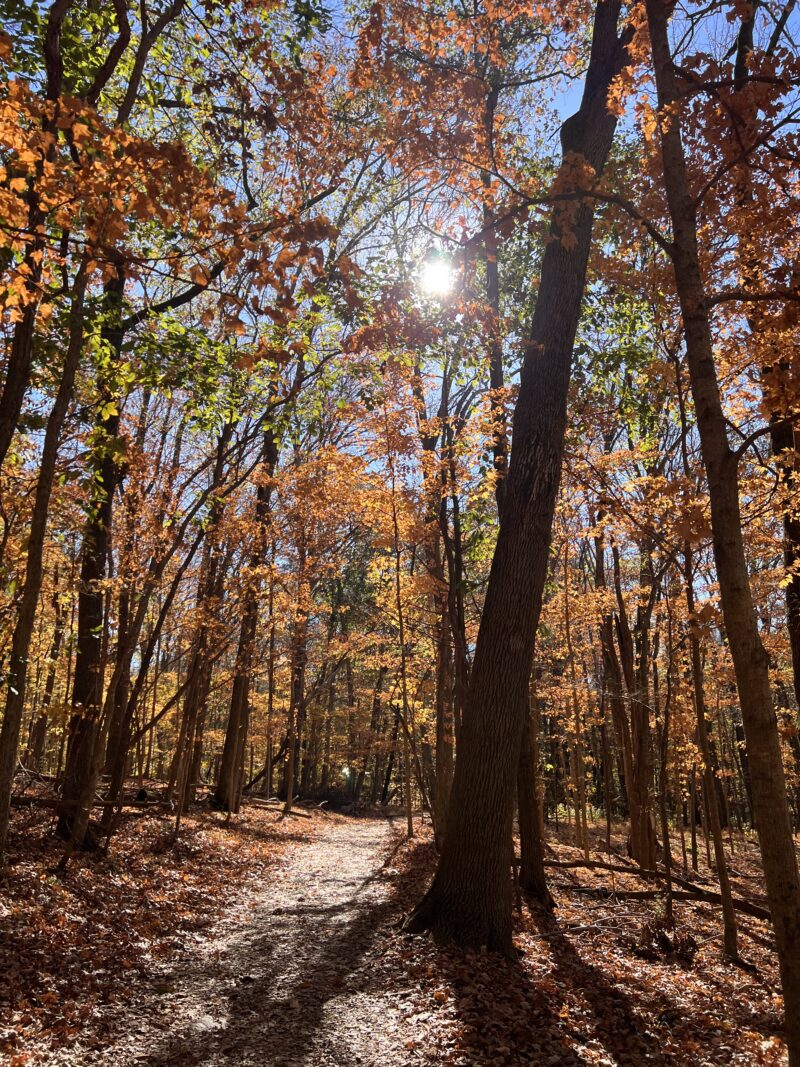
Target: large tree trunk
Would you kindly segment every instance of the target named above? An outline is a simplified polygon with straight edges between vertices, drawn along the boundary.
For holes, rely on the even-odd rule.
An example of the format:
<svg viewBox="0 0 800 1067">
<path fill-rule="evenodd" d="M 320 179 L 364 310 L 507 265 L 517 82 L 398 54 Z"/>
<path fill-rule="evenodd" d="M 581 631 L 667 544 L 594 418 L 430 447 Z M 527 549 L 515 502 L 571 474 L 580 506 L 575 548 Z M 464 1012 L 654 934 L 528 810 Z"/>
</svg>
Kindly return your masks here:
<svg viewBox="0 0 800 1067">
<path fill-rule="evenodd" d="M 699 263 L 696 211 L 688 180 L 678 108 L 679 91 L 668 40 L 669 5 L 660 0 L 647 0 L 646 4 L 661 117 L 660 127 L 664 178 L 674 237 L 672 253 L 676 286 L 683 316 L 687 360 L 703 458 L 708 477 L 714 552 L 726 632 L 732 656 L 747 743 L 754 811 L 757 824 L 768 897 L 780 963 L 790 1064 L 800 1064 L 800 882 L 787 801 L 780 742 L 770 683 L 768 657 L 760 637 L 749 581 L 741 527 L 737 457 L 730 448 L 715 365 L 708 307 Z"/>
<path fill-rule="evenodd" d="M 553 515 L 560 477 L 573 346 L 581 307 L 593 222 L 593 208 L 585 203 L 576 208 L 572 233 L 564 235 L 559 212 L 555 212 L 542 266 L 537 304 L 523 363 L 513 429 L 513 448 L 497 545 L 493 559 L 462 725 L 450 804 L 448 829 L 434 883 L 405 925 L 409 931 L 431 930 L 437 940 L 510 952 L 512 925 L 512 824 L 520 745 L 535 639 L 546 577 Z M 624 46 L 616 34 L 620 5 L 616 0 L 601 0 L 596 9 L 592 49 L 581 109 L 561 127 L 564 157 L 583 156 L 596 173 L 602 170 L 611 147 L 616 121 L 607 108 L 608 87 L 625 60 Z"/>
<path fill-rule="evenodd" d="M 782 519 L 785 577 L 783 582 L 786 610 L 786 620 L 791 656 L 795 701 L 800 708 L 800 538 L 800 520 L 792 503 L 795 498 L 800 470 L 800 452 L 795 432 L 796 412 L 786 391 L 786 383 L 791 374 L 791 361 L 784 344 L 785 330 L 775 332 L 769 311 L 756 304 L 748 308 L 748 322 L 756 344 L 757 356 L 762 367 L 762 396 L 764 404 L 770 412 L 770 442 L 779 482 L 785 494 Z M 743 219 L 738 228 L 738 252 L 742 278 L 747 287 L 757 289 L 759 276 L 764 267 L 765 259 L 760 233 L 751 231 L 747 224 L 747 208 L 754 200 L 751 168 L 745 155 L 736 171 L 738 218 Z M 737 94 L 745 90 L 749 83 L 748 61 L 753 50 L 758 4 L 743 7 L 737 43 L 734 70 L 734 88 Z M 747 105 L 736 117 L 737 139 L 745 131 L 754 144 L 759 135 L 755 127 L 762 115 L 760 109 Z M 796 768 L 800 770 L 800 740 L 798 736 L 798 720 L 795 715 L 789 740 L 795 759 Z M 795 788 L 796 826 L 800 824 L 800 788 Z M 780 37 L 773 35 L 769 47 L 772 54 Z M 798 312 L 795 306 L 790 312 L 796 324 Z M 797 265 L 794 266 L 793 283 L 797 280 Z"/>
<path fill-rule="evenodd" d="M 770 440 L 772 454 L 777 463 L 779 481 L 786 492 L 787 503 L 796 496 L 800 463 L 800 450 L 796 436 L 792 408 L 785 393 L 785 383 L 791 371 L 791 360 L 781 342 L 770 338 L 770 313 L 754 304 L 748 311 L 748 322 L 758 346 L 762 372 L 762 397 L 770 412 Z M 800 706 L 800 572 L 800 520 L 790 504 L 783 514 L 785 578 L 783 582 L 796 703 Z M 749 85 L 748 61 L 753 50 L 758 4 L 751 4 L 743 8 L 736 49 L 734 69 L 734 89 L 738 94 Z M 757 288 L 759 275 L 765 264 L 757 235 L 740 226 L 738 244 L 741 274 L 746 284 Z M 752 171 L 745 157 L 737 173 L 737 198 L 741 207 L 747 207 L 753 200 Z M 737 117 L 740 124 L 753 125 L 762 117 L 760 111 L 746 106 L 745 112 Z M 770 42 L 772 53 L 780 38 L 778 33 Z M 762 329 L 767 337 L 766 345 L 759 343 Z M 795 324 L 797 311 L 793 309 Z"/>
<path fill-rule="evenodd" d="M 486 195 L 483 213 L 485 230 L 483 251 L 486 276 L 486 298 L 492 313 L 491 336 L 488 355 L 492 433 L 493 467 L 495 479 L 495 496 L 499 521 L 502 521 L 508 469 L 508 428 L 501 321 L 498 235 L 495 226 L 494 206 L 491 202 L 491 179 L 488 172 L 483 172 L 482 180 Z M 544 846 L 542 798 L 539 780 L 538 737 L 538 709 L 536 705 L 535 684 L 532 680 L 530 689 L 532 709 L 523 715 L 529 725 L 523 725 L 517 781 L 517 805 L 520 846 L 519 886 L 549 908 L 554 905 L 544 875 Z M 489 90 L 486 96 L 484 118 L 487 141 L 490 145 L 495 135 L 494 126 L 499 93 L 500 72 L 492 71 L 488 78 Z"/>
</svg>

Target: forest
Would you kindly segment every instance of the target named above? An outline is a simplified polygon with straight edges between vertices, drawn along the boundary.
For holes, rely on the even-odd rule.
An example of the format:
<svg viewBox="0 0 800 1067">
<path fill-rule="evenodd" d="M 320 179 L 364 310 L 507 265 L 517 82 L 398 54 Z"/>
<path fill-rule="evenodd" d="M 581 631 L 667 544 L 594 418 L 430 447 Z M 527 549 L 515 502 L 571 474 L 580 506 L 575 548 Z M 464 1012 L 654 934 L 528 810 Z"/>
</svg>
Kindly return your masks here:
<svg viewBox="0 0 800 1067">
<path fill-rule="evenodd" d="M 0 1063 L 81 1065 L 256 1064 L 268 1067 L 800 1065 L 800 6 L 784 0 L 0 0 Z"/>
</svg>

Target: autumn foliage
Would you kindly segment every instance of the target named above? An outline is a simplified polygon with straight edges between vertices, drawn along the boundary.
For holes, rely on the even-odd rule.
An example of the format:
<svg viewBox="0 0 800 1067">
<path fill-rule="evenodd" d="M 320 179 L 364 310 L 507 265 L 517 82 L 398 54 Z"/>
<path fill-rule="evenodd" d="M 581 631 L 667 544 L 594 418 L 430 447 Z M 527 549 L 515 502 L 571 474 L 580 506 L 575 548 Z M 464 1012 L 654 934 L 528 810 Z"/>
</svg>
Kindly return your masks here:
<svg viewBox="0 0 800 1067">
<path fill-rule="evenodd" d="M 449 985 L 430 983 L 439 1006 L 458 996 L 471 1020 L 482 995 L 466 993 L 456 953 L 548 941 L 570 983 L 562 1021 L 595 971 L 570 962 L 563 931 L 584 928 L 581 908 L 614 885 L 658 912 L 625 952 L 679 956 L 718 936 L 698 901 L 714 908 L 726 967 L 749 966 L 751 922 L 764 923 L 757 963 L 783 982 L 784 1035 L 764 1045 L 736 1030 L 749 1058 L 800 1057 L 800 887 L 795 843 L 800 817 L 800 531 L 798 470 L 800 272 L 797 12 L 793 4 L 727 3 L 684 9 L 661 0 L 457 5 L 399 0 L 345 6 L 268 0 L 6 3 L 0 35 L 0 716 L 0 846 L 11 910 L 18 894 L 47 940 L 54 936 L 57 890 L 45 915 L 30 904 L 39 869 L 101 883 L 89 917 L 130 899 L 116 859 L 130 850 L 155 903 L 153 942 L 162 943 L 161 885 L 199 830 L 220 884 L 290 848 L 286 818 L 302 805 L 402 814 L 409 838 L 429 821 L 434 844 L 406 857 L 408 928 L 448 944 Z M 219 859 L 256 808 L 268 842 Z M 531 1035 L 497 1037 L 490 1062 L 521 1063 Z M 397 940 L 395 964 L 416 974 L 429 947 Z M 50 994 L 19 964 L 51 1038 Z M 526 894 L 545 925 L 538 933 L 513 911 Z M 158 829 L 158 862 L 139 849 L 150 819 Z M 447 1055 L 475 1053 L 437 1022 Z M 675 1062 L 692 1051 L 695 1032 L 675 1038 Z M 584 873 L 568 886 L 552 877 L 564 863 Z M 618 921 L 605 899 L 600 926 Z M 68 923 L 71 957 L 84 958 Z"/>
</svg>

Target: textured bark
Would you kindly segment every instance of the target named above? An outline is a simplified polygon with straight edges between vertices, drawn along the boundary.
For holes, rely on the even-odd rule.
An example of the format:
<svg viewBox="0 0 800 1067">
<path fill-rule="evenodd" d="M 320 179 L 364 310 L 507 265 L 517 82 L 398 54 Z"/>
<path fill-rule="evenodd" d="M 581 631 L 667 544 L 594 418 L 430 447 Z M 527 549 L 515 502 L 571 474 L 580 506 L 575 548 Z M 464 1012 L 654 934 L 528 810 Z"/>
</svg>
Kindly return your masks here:
<svg viewBox="0 0 800 1067">
<path fill-rule="evenodd" d="M 708 478 L 714 553 L 725 627 L 732 656 L 747 743 L 753 801 L 769 903 L 780 963 L 790 1064 L 800 1064 L 800 882 L 788 807 L 779 736 L 770 683 L 768 656 L 761 641 L 749 582 L 741 525 L 737 457 L 730 448 L 715 365 L 709 312 L 699 263 L 696 211 L 689 184 L 677 103 L 679 91 L 669 45 L 667 26 L 670 7 L 661 0 L 647 0 L 646 6 L 661 117 L 660 126 L 664 180 L 674 236 L 672 251 L 676 287 L 682 311 L 687 360 L 703 458 Z"/>
<path fill-rule="evenodd" d="M 785 394 L 785 384 L 791 375 L 791 360 L 781 342 L 768 341 L 766 348 L 758 341 L 763 328 L 769 337 L 771 314 L 763 308 L 755 305 L 748 309 L 748 322 L 762 360 L 762 398 L 769 411 L 770 440 L 772 455 L 776 462 L 779 482 L 789 502 L 796 497 L 800 458 L 792 415 L 796 415 Z M 800 709 L 800 573 L 800 523 L 795 510 L 790 504 L 782 515 L 785 576 L 783 581 L 787 626 L 792 664 L 795 701 Z M 734 89 L 738 94 L 748 86 L 748 61 L 753 50 L 757 3 L 743 9 L 737 41 L 734 69 Z M 738 227 L 738 248 L 742 278 L 747 287 L 758 288 L 758 276 L 763 266 L 760 251 L 753 235 L 744 227 Z M 746 159 L 736 172 L 738 206 L 746 207 L 753 200 L 752 173 Z M 798 735 L 798 721 L 795 716 L 790 742 L 795 759 L 796 770 L 800 772 L 800 739 Z M 759 110 L 750 107 L 737 117 L 737 126 L 753 126 L 760 116 Z M 795 788 L 795 826 L 800 825 L 800 788 Z M 778 32 L 773 34 L 767 51 L 772 54 L 780 38 Z M 792 273 L 796 281 L 797 266 Z M 746 130 L 752 138 L 753 130 Z M 789 7 L 783 14 L 788 17 Z"/>
<path fill-rule="evenodd" d="M 593 221 L 593 207 L 583 203 L 576 211 L 572 234 L 563 243 L 558 211 L 555 215 L 542 266 L 538 297 L 523 363 L 513 429 L 513 448 L 498 539 L 491 570 L 461 730 L 450 805 L 448 831 L 433 884 L 405 925 L 408 931 L 431 930 L 437 940 L 511 952 L 512 905 L 512 825 L 521 736 L 536 632 L 547 571 L 553 514 L 560 476 L 573 345 L 581 306 Z M 616 34 L 620 3 L 603 0 L 596 9 L 591 56 L 580 110 L 561 127 L 564 155 L 581 154 L 597 173 L 603 169 L 617 123 L 606 107 L 609 85 L 625 60 L 624 46 Z"/>
</svg>

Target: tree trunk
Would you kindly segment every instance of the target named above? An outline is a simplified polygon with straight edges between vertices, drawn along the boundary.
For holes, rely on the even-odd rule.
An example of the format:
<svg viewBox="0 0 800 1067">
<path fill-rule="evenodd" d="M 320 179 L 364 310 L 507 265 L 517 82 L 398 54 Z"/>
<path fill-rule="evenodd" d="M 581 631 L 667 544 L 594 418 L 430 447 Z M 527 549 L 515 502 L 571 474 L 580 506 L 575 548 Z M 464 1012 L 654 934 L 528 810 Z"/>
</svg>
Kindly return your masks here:
<svg viewBox="0 0 800 1067">
<path fill-rule="evenodd" d="M 260 579 L 250 574 L 244 592 L 236 665 L 219 775 L 214 795 L 215 804 L 225 811 L 237 811 L 237 784 L 240 778 L 241 758 L 247 735 L 249 715 L 249 692 L 260 598 Z M 276 439 L 272 429 L 268 427 L 263 436 L 261 457 L 263 466 L 261 480 L 258 486 L 255 510 L 257 543 L 252 553 L 250 563 L 253 570 L 265 564 L 269 545 L 266 527 L 268 518 L 274 473 L 278 454 Z"/>
<path fill-rule="evenodd" d="M 354 799 L 358 801 L 362 791 L 372 752 L 377 743 L 382 715 L 382 694 L 383 684 L 387 670 L 386 666 L 382 662 L 378 669 L 374 690 L 369 733 L 364 753 L 362 767 L 357 780 Z M 383 655 L 383 645 L 379 649 L 379 655 Z"/>
<path fill-rule="evenodd" d="M 450 381 L 450 369 L 446 362 L 443 372 L 437 426 L 433 433 L 425 409 L 425 401 L 419 366 L 415 370 L 415 395 L 418 411 L 418 427 L 423 450 L 430 456 L 430 460 L 422 464 L 425 491 L 427 501 L 425 518 L 426 536 L 424 544 L 427 570 L 433 582 L 432 610 L 437 621 L 436 650 L 436 755 L 432 794 L 433 821 L 436 849 L 441 851 L 446 828 L 446 820 L 452 782 L 454 747 L 454 700 L 450 635 L 450 599 L 442 559 L 442 540 L 448 536 L 447 495 L 445 491 L 447 478 L 444 459 L 435 452 L 440 438 L 444 443 L 444 420 L 448 417 Z"/>
<path fill-rule="evenodd" d="M 4 382 L 0 398 L 0 467 L 4 462 L 17 427 L 24 399 L 30 383 L 37 320 L 39 311 L 46 250 L 45 222 L 48 208 L 42 206 L 38 185 L 43 178 L 48 165 L 52 165 L 55 158 L 57 133 L 64 72 L 64 65 L 61 53 L 61 37 L 64 21 L 71 3 L 66 0 L 51 4 L 44 32 L 43 49 L 46 71 L 45 98 L 52 106 L 43 109 L 42 130 L 48 145 L 36 165 L 25 194 L 28 211 L 27 224 L 24 233 L 30 235 L 25 245 L 20 274 L 25 279 L 23 300 L 20 314 L 14 326 Z"/>
<path fill-rule="evenodd" d="M 611 709 L 611 714 L 621 765 L 619 773 L 620 782 L 631 824 L 631 839 L 635 837 L 634 827 L 638 826 L 640 815 L 640 806 L 637 793 L 632 789 L 633 776 L 633 754 L 630 725 L 623 700 L 622 672 L 614 641 L 612 615 L 610 611 L 604 615 L 600 625 L 600 637 L 603 659 L 603 671 L 605 700 Z M 604 558 L 605 554 L 604 542 L 602 534 L 595 538 L 595 589 L 607 589 Z"/>
<path fill-rule="evenodd" d="M 519 881 L 521 889 L 534 897 L 548 909 L 555 905 L 546 883 L 544 867 L 544 843 L 542 833 L 541 799 L 537 789 L 538 761 L 534 733 L 534 712 L 526 709 L 521 739 L 517 789 L 518 797 L 518 816 L 520 843 L 520 864 Z M 531 703 L 536 704 L 535 683 L 531 684 Z"/>
<path fill-rule="evenodd" d="M 573 346 L 580 312 L 593 223 L 593 208 L 584 202 L 576 210 L 572 232 L 564 234 L 560 212 L 555 211 L 542 265 L 537 304 L 524 357 L 513 429 L 513 448 L 497 545 L 494 554 L 461 730 L 450 805 L 448 831 L 433 884 L 405 925 L 410 932 L 430 929 L 437 940 L 510 952 L 512 927 L 512 826 L 521 737 L 536 634 L 547 571 L 553 514 L 560 477 Z M 580 110 L 561 127 L 564 156 L 581 155 L 596 172 L 603 170 L 617 121 L 607 108 L 608 87 L 625 60 L 624 46 L 617 36 L 618 0 L 604 0 L 596 7 L 591 56 Z"/>
<path fill-rule="evenodd" d="M 564 619 L 565 634 L 571 691 L 574 739 L 570 747 L 570 759 L 572 767 L 575 813 L 575 842 L 577 847 L 583 850 L 585 859 L 589 860 L 588 829 L 586 825 L 586 813 L 585 760 L 583 738 L 583 726 L 578 697 L 571 624 L 568 555 L 568 545 L 565 544 L 563 569 Z"/>
<path fill-rule="evenodd" d="M 616 626 L 621 672 L 628 694 L 630 721 L 631 762 L 628 789 L 631 822 L 630 853 L 643 869 L 652 870 L 656 863 L 655 827 L 652 806 L 652 760 L 648 686 L 650 649 L 649 632 L 652 598 L 651 563 L 648 556 L 644 556 L 640 570 L 643 587 L 650 586 L 651 595 L 647 606 L 641 605 L 637 608 L 635 645 L 628 619 L 621 588 L 619 554 L 616 546 L 612 549 L 614 564 L 614 581 L 618 606 Z"/>
<path fill-rule="evenodd" d="M 23 591 L 12 640 L 8 673 L 6 702 L 0 739 L 0 867 L 3 862 L 9 822 L 11 794 L 26 692 L 29 651 L 42 580 L 44 541 L 60 436 L 73 393 L 74 383 L 83 343 L 84 305 L 86 286 L 86 268 L 83 262 L 73 284 L 69 341 L 57 394 L 47 422 L 31 519 Z"/>
<path fill-rule="evenodd" d="M 54 628 L 52 641 L 47 658 L 48 668 L 40 709 L 32 725 L 28 743 L 28 750 L 22 761 L 33 770 L 39 771 L 43 753 L 49 721 L 48 713 L 52 700 L 55 684 L 57 666 L 65 629 L 65 614 L 61 601 L 59 586 L 59 570 L 57 564 L 54 570 L 52 600 L 54 615 Z"/>
<path fill-rule="evenodd" d="M 91 489 L 81 551 L 81 565 L 78 592 L 77 640 L 66 764 L 58 813 L 57 834 L 68 840 L 91 767 L 103 700 L 104 676 L 103 635 L 105 627 L 105 591 L 104 587 L 110 550 L 114 496 L 120 473 L 119 458 L 116 451 L 119 429 L 118 388 L 104 371 L 98 374 L 98 397 L 96 421 L 93 432 Z M 103 326 L 102 334 L 112 353 L 110 375 L 120 356 L 123 337 L 119 325 L 124 289 L 124 275 L 119 267 L 116 276 L 106 284 L 103 298 L 104 312 L 110 322 Z"/>
<path fill-rule="evenodd" d="M 447 813 L 452 786 L 454 753 L 451 664 L 449 633 L 449 614 L 439 598 L 435 598 L 435 605 L 438 609 L 436 696 L 436 746 L 435 779 L 433 785 L 433 815 L 436 848 L 441 852 L 446 832 Z"/>
<path fill-rule="evenodd" d="M 210 644 L 210 626 L 222 589 L 223 573 L 217 545 L 212 542 L 223 512 L 223 498 L 219 495 L 215 495 L 210 506 L 203 545 L 204 549 L 197 586 L 196 609 L 198 620 L 194 636 L 192 654 L 187 674 L 187 682 L 181 724 L 181 737 L 175 753 L 167 794 L 177 787 L 176 800 L 177 809 L 174 834 L 178 834 L 184 807 L 192 798 L 199 769 L 199 752 L 197 747 L 198 719 L 202 723 L 209 693 L 213 666 Z M 211 484 L 216 490 L 223 484 L 226 467 L 226 451 L 234 428 L 230 422 L 224 425 L 218 438 Z"/>
<path fill-rule="evenodd" d="M 285 769 L 285 784 L 286 794 L 283 812 L 287 814 L 291 812 L 296 780 L 296 761 L 303 715 L 305 694 L 305 673 L 307 658 L 307 614 L 299 602 L 302 595 L 305 555 L 301 550 L 298 583 L 298 604 L 294 620 L 291 647 L 291 665 L 290 702 L 287 729 L 288 738 Z"/>
<path fill-rule="evenodd" d="M 395 762 L 401 715 L 401 710 L 398 704 L 394 707 L 395 714 L 392 731 L 388 760 L 381 795 L 381 802 L 384 806 L 388 803 L 391 780 Z"/>
<path fill-rule="evenodd" d="M 647 0 L 646 5 L 659 103 L 663 172 L 674 237 L 672 252 L 675 280 L 683 318 L 687 359 L 703 459 L 708 477 L 714 552 L 724 620 L 733 662 L 747 743 L 754 810 L 757 823 L 768 898 L 780 963 L 790 1064 L 800 1065 L 800 881 L 788 808 L 780 743 L 770 684 L 768 656 L 761 641 L 749 581 L 741 527 L 737 457 L 730 448 L 715 365 L 708 307 L 699 263 L 696 211 L 688 180 L 679 115 L 679 91 L 668 40 L 668 6 L 660 0 Z"/>
</svg>

